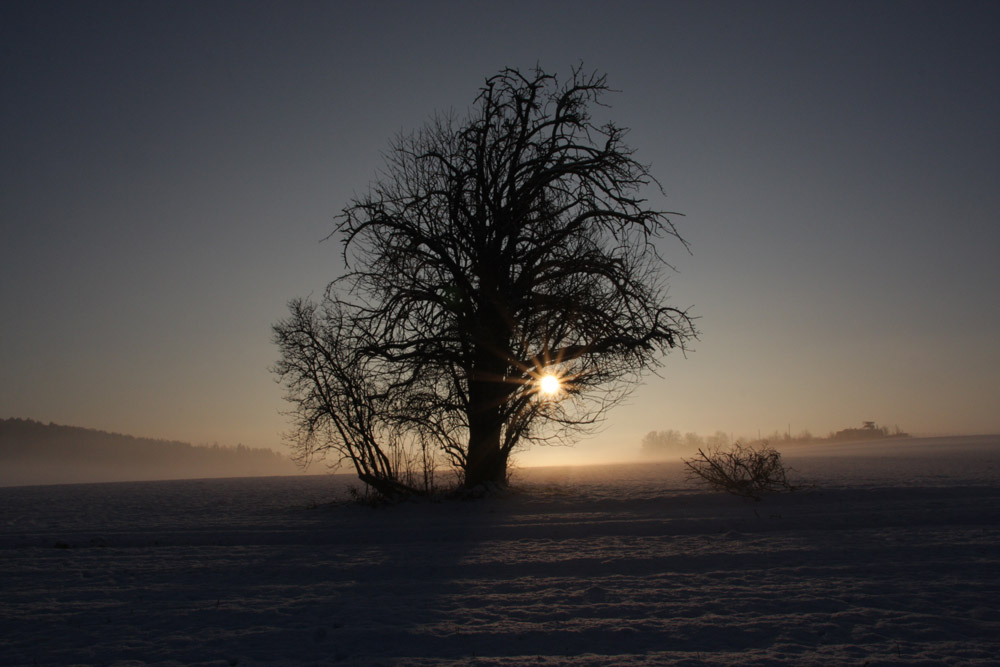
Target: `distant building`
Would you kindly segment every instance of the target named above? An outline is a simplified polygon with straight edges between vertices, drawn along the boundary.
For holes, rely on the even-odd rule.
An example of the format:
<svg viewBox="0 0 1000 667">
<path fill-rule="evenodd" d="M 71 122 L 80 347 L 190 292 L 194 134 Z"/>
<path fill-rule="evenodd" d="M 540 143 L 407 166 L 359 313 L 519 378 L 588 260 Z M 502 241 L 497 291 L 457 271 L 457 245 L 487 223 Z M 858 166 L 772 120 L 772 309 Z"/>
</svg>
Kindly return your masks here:
<svg viewBox="0 0 1000 667">
<path fill-rule="evenodd" d="M 897 426 L 891 434 L 887 427 L 878 427 L 875 421 L 862 421 L 862 428 L 850 428 L 835 432 L 831 435 L 831 439 L 836 440 L 866 440 L 890 437 L 905 437 L 909 435 L 901 431 Z"/>
</svg>

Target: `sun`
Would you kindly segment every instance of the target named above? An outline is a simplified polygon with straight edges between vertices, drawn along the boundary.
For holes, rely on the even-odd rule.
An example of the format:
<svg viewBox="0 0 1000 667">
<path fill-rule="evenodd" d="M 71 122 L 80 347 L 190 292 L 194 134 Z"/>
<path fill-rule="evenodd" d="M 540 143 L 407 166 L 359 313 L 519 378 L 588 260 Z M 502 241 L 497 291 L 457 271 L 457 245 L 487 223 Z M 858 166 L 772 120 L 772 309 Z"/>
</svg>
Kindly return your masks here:
<svg viewBox="0 0 1000 667">
<path fill-rule="evenodd" d="M 540 378 L 539 383 L 539 391 L 543 394 L 551 396 L 555 395 L 560 391 L 561 385 L 559 378 L 552 374 L 548 374 Z"/>
</svg>

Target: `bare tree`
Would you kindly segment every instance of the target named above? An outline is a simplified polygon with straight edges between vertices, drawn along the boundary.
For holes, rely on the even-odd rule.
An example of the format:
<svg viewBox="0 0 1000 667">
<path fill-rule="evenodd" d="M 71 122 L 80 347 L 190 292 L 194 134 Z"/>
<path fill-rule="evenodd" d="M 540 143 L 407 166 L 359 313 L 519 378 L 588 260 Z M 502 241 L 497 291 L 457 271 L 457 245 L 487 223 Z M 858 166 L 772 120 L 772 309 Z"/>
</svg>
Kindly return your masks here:
<svg viewBox="0 0 1000 667">
<path fill-rule="evenodd" d="M 666 350 L 683 346 L 696 334 L 686 311 L 665 305 L 664 266 L 653 243 L 664 235 L 682 241 L 667 213 L 649 208 L 641 191 L 659 185 L 623 142 L 625 131 L 611 123 L 596 125 L 587 109 L 609 90 L 604 76 L 575 69 L 565 83 L 539 69 L 527 73 L 507 68 L 486 81 L 466 119 L 439 115 L 418 131 L 394 140 L 378 182 L 343 210 L 334 233 L 341 238 L 348 272 L 328 286 L 322 310 L 294 301 L 292 318 L 275 326 L 283 357 L 279 369 L 298 409 L 332 368 L 359 368 L 356 381 L 382 426 L 371 431 L 362 415 L 334 399 L 309 405 L 328 412 L 322 419 L 339 427 L 337 451 L 347 446 L 349 436 L 381 449 L 384 437 L 408 439 L 438 448 L 463 474 L 465 486 L 504 482 L 510 452 L 527 443 L 562 443 L 601 422 L 608 408 L 624 397 L 643 371 L 656 367 Z M 283 344 L 303 307 L 328 338 L 329 354 L 315 360 L 324 373 L 300 362 L 308 347 Z M 304 451 L 312 451 L 312 418 L 299 423 Z M 559 378 L 558 391 L 541 392 L 540 380 L 549 374 Z"/>
<path fill-rule="evenodd" d="M 421 460 L 416 461 L 409 439 L 400 436 L 389 401 L 390 395 L 373 359 L 365 354 L 364 334 L 345 314 L 337 301 L 327 300 L 323 307 L 301 300 L 293 300 L 290 305 L 290 316 L 275 326 L 275 340 L 281 351 L 281 358 L 274 369 L 286 384 L 288 400 L 295 405 L 294 442 L 299 460 L 306 463 L 314 456 L 334 452 L 338 464 L 346 460 L 351 462 L 359 478 L 383 497 L 427 493 L 433 486 L 433 462 L 427 460 L 426 442 L 420 449 Z"/>
<path fill-rule="evenodd" d="M 787 478 L 788 469 L 781 460 L 781 454 L 766 441 L 748 445 L 738 441 L 729 447 L 714 447 L 707 450 L 698 449 L 697 456 L 683 461 L 687 469 L 689 479 L 705 483 L 711 488 L 758 501 L 766 494 L 794 491 L 802 487 L 791 484 Z"/>
</svg>

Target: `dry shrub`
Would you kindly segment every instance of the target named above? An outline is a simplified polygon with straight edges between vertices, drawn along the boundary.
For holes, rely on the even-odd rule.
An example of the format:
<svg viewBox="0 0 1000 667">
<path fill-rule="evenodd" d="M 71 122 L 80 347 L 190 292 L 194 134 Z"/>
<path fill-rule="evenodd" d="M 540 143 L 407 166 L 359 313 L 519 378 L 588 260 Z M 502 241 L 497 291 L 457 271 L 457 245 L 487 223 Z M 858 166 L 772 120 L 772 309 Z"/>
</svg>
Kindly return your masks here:
<svg viewBox="0 0 1000 667">
<path fill-rule="evenodd" d="M 688 478 L 705 483 L 711 488 L 758 501 L 766 494 L 794 491 L 800 487 L 791 484 L 787 479 L 788 468 L 782 463 L 780 453 L 765 441 L 755 444 L 745 444 L 738 441 L 728 448 L 718 447 L 698 450 L 698 456 L 683 461 L 688 470 Z"/>
</svg>

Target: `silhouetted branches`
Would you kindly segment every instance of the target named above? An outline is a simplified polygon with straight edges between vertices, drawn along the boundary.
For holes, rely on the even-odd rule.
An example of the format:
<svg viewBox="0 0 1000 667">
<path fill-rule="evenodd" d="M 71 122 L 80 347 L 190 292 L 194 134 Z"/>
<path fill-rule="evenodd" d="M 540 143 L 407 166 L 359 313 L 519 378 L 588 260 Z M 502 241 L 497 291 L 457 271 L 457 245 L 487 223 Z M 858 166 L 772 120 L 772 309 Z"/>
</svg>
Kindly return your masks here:
<svg viewBox="0 0 1000 667">
<path fill-rule="evenodd" d="M 788 470 L 782 462 L 780 453 L 766 442 L 753 445 L 737 442 L 728 448 L 698 449 L 698 456 L 684 461 L 690 479 L 701 481 L 715 489 L 759 501 L 766 494 L 797 490 L 797 487 L 787 481 Z"/>
<path fill-rule="evenodd" d="M 508 456 L 515 447 L 529 443 L 563 442 L 594 425 L 667 350 L 683 346 L 695 333 L 687 312 L 667 305 L 661 270 L 665 267 L 653 244 L 660 237 L 680 238 L 667 213 L 649 208 L 641 190 L 659 185 L 623 142 L 625 131 L 612 124 L 596 125 L 587 111 L 608 89 L 604 76 L 575 69 L 566 83 L 542 71 L 505 70 L 487 80 L 466 119 L 439 115 L 417 132 L 395 138 L 378 182 L 344 209 L 336 226 L 349 272 L 329 285 L 323 304 L 335 344 L 326 344 L 319 355 L 308 345 L 284 346 L 283 378 L 294 387 L 293 403 L 306 397 L 322 409 L 343 413 L 319 420 L 337 428 L 339 441 L 350 452 L 364 452 L 348 441 L 380 446 L 388 436 L 435 447 L 460 469 L 468 486 L 505 480 Z M 537 379 L 554 371 L 564 382 L 558 401 L 539 397 Z M 332 381 L 355 399 L 346 405 L 318 387 Z M 378 412 L 379 429 L 368 428 L 370 410 Z M 301 424 L 309 437 L 312 419 Z"/>
</svg>

